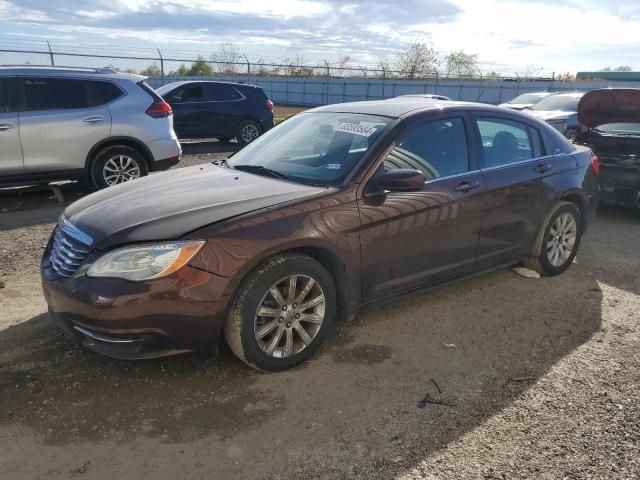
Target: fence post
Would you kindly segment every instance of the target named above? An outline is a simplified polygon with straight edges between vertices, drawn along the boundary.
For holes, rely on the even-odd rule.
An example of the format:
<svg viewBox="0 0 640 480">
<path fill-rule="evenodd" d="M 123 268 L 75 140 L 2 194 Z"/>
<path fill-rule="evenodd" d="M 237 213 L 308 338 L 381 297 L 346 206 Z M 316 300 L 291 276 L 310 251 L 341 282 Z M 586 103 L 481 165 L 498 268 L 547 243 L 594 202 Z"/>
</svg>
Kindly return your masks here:
<svg viewBox="0 0 640 480">
<path fill-rule="evenodd" d="M 382 66 L 383 77 L 382 80 L 382 99 L 385 99 L 385 92 L 386 74 L 386 70 L 384 66 Z"/>
<path fill-rule="evenodd" d="M 246 55 L 247 54 L 243 54 L 247 64 L 247 71 L 248 79 L 248 83 L 251 83 L 251 64 L 249 60 Z"/>
<path fill-rule="evenodd" d="M 328 105 L 329 103 L 329 90 L 330 68 L 328 64 L 326 64 L 326 98 L 325 105 Z"/>
<path fill-rule="evenodd" d="M 437 70 L 435 73 L 436 77 L 435 78 L 435 82 L 434 93 L 436 94 L 438 93 L 439 81 L 439 73 Z"/>
<path fill-rule="evenodd" d="M 55 66 L 54 55 L 50 45 L 49 41 L 47 41 L 47 45 L 49 50 L 51 66 Z"/>
<path fill-rule="evenodd" d="M 161 80 L 161 84 L 164 85 L 165 83 L 164 63 L 164 60 L 160 50 L 159 51 L 159 47 L 157 50 L 160 60 Z"/>
<path fill-rule="evenodd" d="M 513 72 L 515 73 L 517 78 L 516 91 L 516 98 L 519 94 L 519 89 L 520 77 L 518 73 L 517 72 Z"/>
</svg>

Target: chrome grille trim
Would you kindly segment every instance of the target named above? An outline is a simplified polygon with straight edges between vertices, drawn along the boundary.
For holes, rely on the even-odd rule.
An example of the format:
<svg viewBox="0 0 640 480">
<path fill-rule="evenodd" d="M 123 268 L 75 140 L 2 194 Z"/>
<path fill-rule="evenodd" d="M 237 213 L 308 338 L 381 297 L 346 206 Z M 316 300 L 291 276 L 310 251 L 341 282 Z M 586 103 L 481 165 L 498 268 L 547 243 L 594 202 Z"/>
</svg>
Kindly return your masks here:
<svg viewBox="0 0 640 480">
<path fill-rule="evenodd" d="M 88 235 L 80 230 L 72 224 L 62 215 L 55 230 L 49 257 L 52 269 L 60 276 L 71 277 L 75 272 L 89 253 L 94 240 Z"/>
</svg>

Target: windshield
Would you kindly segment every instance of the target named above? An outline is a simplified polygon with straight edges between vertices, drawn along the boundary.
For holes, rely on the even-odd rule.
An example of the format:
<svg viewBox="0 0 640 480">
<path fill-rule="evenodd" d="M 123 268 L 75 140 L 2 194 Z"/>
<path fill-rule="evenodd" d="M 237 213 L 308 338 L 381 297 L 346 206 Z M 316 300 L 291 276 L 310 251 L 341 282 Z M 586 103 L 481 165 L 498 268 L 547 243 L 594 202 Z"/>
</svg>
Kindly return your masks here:
<svg viewBox="0 0 640 480">
<path fill-rule="evenodd" d="M 161 96 L 163 96 L 170 91 L 175 88 L 175 84 L 171 83 L 170 83 L 157 88 L 154 90 Z"/>
<path fill-rule="evenodd" d="M 594 130 L 612 134 L 625 134 L 629 135 L 640 136 L 640 124 L 636 123 L 612 123 L 600 125 L 596 128 Z"/>
<path fill-rule="evenodd" d="M 343 181 L 362 157 L 396 120 L 380 116 L 349 113 L 313 112 L 299 114 L 284 122 L 257 139 L 241 150 L 228 161 L 229 166 L 259 174 L 274 173 L 293 181 L 319 185 L 338 185 Z"/>
<path fill-rule="evenodd" d="M 572 112 L 577 112 L 578 105 L 580 98 L 579 96 L 569 95 L 553 95 L 542 100 L 533 106 L 531 110 L 548 111 L 554 111 L 556 110 Z"/>
<path fill-rule="evenodd" d="M 542 99 L 545 96 L 540 94 L 535 94 L 529 93 L 531 94 L 526 94 L 520 95 L 508 102 L 512 104 L 534 104 Z"/>
</svg>

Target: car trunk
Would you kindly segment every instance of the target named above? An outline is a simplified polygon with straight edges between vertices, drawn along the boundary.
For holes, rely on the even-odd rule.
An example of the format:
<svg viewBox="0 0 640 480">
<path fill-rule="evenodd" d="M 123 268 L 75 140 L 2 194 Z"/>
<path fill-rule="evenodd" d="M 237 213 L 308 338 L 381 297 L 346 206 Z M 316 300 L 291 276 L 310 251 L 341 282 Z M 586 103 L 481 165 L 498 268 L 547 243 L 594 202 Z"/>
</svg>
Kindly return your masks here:
<svg viewBox="0 0 640 480">
<path fill-rule="evenodd" d="M 583 141 L 598 155 L 600 163 L 600 181 L 602 193 L 602 200 L 616 203 L 637 205 L 640 191 L 640 127 L 637 127 L 640 122 L 640 89 L 604 89 L 588 92 L 582 98 L 578 107 L 578 121 L 591 129 Z M 625 128 L 619 127 L 607 128 L 613 124 L 626 124 Z M 631 130 L 629 124 L 637 131 L 635 135 L 625 130 Z"/>
</svg>

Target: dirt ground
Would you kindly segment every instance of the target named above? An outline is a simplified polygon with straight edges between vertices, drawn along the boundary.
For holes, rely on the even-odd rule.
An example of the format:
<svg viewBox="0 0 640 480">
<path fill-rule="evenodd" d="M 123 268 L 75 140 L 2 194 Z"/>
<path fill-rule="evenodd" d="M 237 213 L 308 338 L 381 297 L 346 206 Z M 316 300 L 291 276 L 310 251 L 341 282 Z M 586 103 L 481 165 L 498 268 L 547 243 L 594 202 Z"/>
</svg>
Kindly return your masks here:
<svg viewBox="0 0 640 480">
<path fill-rule="evenodd" d="M 583 241 L 576 263 L 562 276 L 530 280 L 505 269 L 401 300 L 384 308 L 363 312 L 352 323 L 343 323 L 311 362 L 293 370 L 272 375 L 250 371 L 224 348 L 217 359 L 189 356 L 141 362 L 113 361 L 82 349 L 64 337 L 47 317 L 39 283 L 38 261 L 61 207 L 45 193 L 28 193 L 20 197 L 0 195 L 0 478 L 5 479 L 165 479 L 433 479 L 514 478 L 577 479 L 640 478 L 640 329 L 637 322 L 640 310 L 640 213 L 604 207 Z M 184 164 L 198 163 L 227 155 L 230 147 L 213 143 L 188 146 Z M 69 190 L 68 197 L 75 198 L 84 192 Z"/>
</svg>

